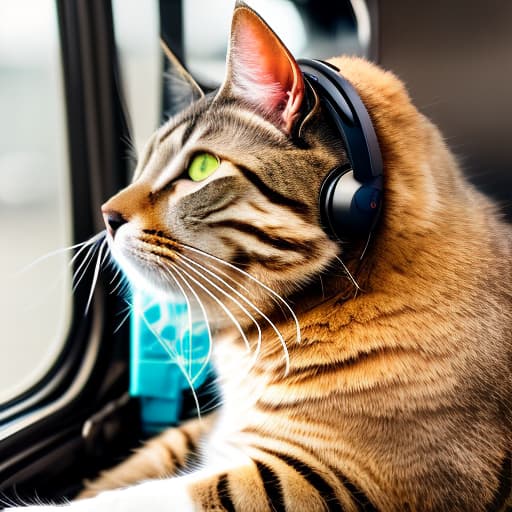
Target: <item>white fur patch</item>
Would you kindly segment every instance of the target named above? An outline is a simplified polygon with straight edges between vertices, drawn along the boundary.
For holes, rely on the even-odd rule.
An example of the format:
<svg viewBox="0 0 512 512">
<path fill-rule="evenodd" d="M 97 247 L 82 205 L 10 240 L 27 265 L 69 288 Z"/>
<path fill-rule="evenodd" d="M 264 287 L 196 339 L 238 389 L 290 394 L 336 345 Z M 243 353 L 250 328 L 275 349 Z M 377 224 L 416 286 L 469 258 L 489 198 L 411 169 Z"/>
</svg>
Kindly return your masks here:
<svg viewBox="0 0 512 512">
<path fill-rule="evenodd" d="M 93 498 L 77 501 L 64 505 L 38 506 L 23 508 L 23 512 L 56 512 L 60 511 L 79 512 L 138 512 L 142 511 L 163 512 L 177 511 L 182 512 L 192 512 L 196 510 L 182 478 L 150 481 L 124 489 L 104 492 Z M 18 509 L 6 509 L 10 510 L 20 510 Z"/>
</svg>

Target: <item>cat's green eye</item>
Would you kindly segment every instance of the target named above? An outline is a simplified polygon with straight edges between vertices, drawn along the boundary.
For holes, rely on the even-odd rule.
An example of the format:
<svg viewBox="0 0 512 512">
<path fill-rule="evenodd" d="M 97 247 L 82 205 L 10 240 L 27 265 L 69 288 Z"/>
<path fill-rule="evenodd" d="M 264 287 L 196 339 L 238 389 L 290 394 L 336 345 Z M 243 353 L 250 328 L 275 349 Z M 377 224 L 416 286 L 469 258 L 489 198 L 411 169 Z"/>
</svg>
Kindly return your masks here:
<svg viewBox="0 0 512 512">
<path fill-rule="evenodd" d="M 191 180 L 198 182 L 203 180 L 210 176 L 214 172 L 216 171 L 220 164 L 219 159 L 215 156 L 209 153 L 197 153 L 193 158 L 188 167 L 188 174 Z"/>
</svg>

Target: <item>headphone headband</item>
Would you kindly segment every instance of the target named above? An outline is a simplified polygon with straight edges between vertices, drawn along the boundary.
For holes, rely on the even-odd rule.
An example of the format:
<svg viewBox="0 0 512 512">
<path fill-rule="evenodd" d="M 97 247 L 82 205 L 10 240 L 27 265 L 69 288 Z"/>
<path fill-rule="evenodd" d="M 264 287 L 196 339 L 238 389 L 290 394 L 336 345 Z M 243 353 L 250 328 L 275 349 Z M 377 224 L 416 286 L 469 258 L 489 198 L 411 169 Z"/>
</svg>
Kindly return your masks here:
<svg viewBox="0 0 512 512">
<path fill-rule="evenodd" d="M 383 163 L 378 141 L 369 115 L 362 101 L 352 85 L 339 74 L 339 70 L 331 64 L 318 60 L 302 59 L 297 61 L 305 77 L 315 90 L 319 90 L 321 98 L 330 112 L 331 116 L 344 140 L 349 158 L 356 180 L 362 183 L 367 182 L 382 175 Z"/>
<path fill-rule="evenodd" d="M 318 94 L 345 144 L 349 164 L 333 169 L 327 176 L 322 184 L 319 201 L 323 224 L 336 239 L 357 238 L 367 238 L 373 230 L 379 216 L 383 184 L 383 162 L 376 134 L 368 112 L 357 92 L 351 84 L 339 74 L 339 70 L 331 64 L 317 60 L 302 59 L 297 62 L 306 80 Z"/>
</svg>

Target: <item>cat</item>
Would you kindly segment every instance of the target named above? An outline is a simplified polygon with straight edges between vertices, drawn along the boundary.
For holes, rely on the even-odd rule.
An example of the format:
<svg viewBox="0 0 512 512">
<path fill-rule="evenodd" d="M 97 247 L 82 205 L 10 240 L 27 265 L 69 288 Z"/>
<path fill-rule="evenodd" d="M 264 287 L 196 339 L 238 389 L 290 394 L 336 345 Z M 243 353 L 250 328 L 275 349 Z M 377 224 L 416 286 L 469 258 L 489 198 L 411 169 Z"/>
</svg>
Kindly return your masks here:
<svg viewBox="0 0 512 512">
<path fill-rule="evenodd" d="M 182 289 L 194 300 L 200 298 L 208 313 L 213 334 L 214 358 L 223 395 L 221 411 L 161 433 L 121 464 L 90 483 L 78 500 L 62 507 L 73 511 L 198 510 L 256 511 L 273 510 L 486 511 L 506 506 L 512 437 L 512 228 L 502 220 L 494 204 L 467 182 L 436 127 L 416 110 L 399 78 L 358 57 L 341 57 L 330 60 L 359 93 L 374 124 L 384 160 L 383 209 L 371 240 L 336 241 L 323 229 L 318 208 L 319 189 L 329 170 L 348 161 L 344 145 L 328 122 L 324 108 L 305 81 L 294 58 L 272 30 L 245 3 L 237 2 L 234 11 L 226 77 L 218 92 L 205 96 L 183 69 L 182 74 L 190 84 L 191 105 L 164 124 L 149 140 L 131 184 L 103 205 L 111 251 L 129 277 L 143 279 L 164 290 Z M 183 471 L 190 453 L 200 453 L 199 467 Z M 226 310 L 240 323 L 235 328 Z"/>
</svg>

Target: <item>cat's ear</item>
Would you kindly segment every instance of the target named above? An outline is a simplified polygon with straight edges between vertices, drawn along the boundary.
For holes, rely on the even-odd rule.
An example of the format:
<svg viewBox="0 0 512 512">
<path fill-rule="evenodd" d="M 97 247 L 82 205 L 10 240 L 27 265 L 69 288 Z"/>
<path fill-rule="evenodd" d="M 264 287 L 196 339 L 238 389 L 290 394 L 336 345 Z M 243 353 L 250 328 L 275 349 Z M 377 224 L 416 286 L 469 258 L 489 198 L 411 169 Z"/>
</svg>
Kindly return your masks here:
<svg viewBox="0 0 512 512">
<path fill-rule="evenodd" d="M 299 116 L 301 106 L 304 96 L 304 80 L 298 64 L 280 39 L 264 21 L 250 8 L 242 2 L 238 1 L 234 11 L 228 57 L 226 78 L 221 91 L 240 99 L 261 111 L 287 133 L 291 133 L 294 123 Z"/>
<path fill-rule="evenodd" d="M 166 74 L 166 85 L 170 93 L 171 103 L 169 110 L 165 113 L 172 116 L 181 111 L 191 104 L 204 96 L 204 93 L 201 88 L 163 40 L 161 38 L 160 43 L 164 53 L 169 62 L 169 67 Z"/>
</svg>

